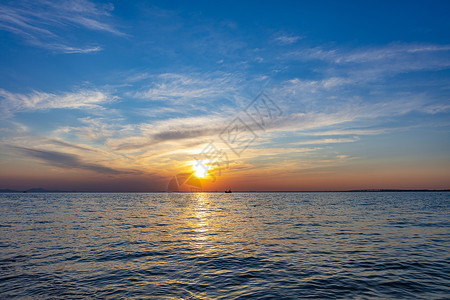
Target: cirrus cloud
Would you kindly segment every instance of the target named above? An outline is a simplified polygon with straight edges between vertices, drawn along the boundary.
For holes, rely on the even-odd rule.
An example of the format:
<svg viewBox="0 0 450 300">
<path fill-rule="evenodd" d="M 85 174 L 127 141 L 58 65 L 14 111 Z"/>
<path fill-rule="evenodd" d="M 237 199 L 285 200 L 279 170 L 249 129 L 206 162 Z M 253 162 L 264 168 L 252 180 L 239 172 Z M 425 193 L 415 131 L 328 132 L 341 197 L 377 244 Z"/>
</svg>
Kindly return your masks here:
<svg viewBox="0 0 450 300">
<path fill-rule="evenodd" d="M 66 31 L 81 30 L 85 30 L 101 32 L 106 32 L 118 36 L 124 36 L 126 35 L 110 23 L 110 13 L 114 8 L 112 4 L 96 4 L 87 0 L 69 0 L 53 2 L 44 0 L 37 1 L 20 1 L 8 2 L 0 4 L 0 30 L 8 31 L 18 36 L 31 45 L 53 51 L 63 53 L 87 53 L 100 51 L 102 48 L 94 42 L 88 45 L 78 40 L 70 40 L 65 33 Z"/>
<path fill-rule="evenodd" d="M 28 94 L 13 93 L 0 88 L 0 98 L 2 101 L 0 107 L 4 116 L 10 116 L 17 112 L 32 111 L 55 109 L 86 109 L 101 108 L 100 104 L 112 101 L 115 97 L 110 97 L 103 92 L 95 90 L 82 90 L 77 92 L 58 94 L 35 91 Z"/>
</svg>

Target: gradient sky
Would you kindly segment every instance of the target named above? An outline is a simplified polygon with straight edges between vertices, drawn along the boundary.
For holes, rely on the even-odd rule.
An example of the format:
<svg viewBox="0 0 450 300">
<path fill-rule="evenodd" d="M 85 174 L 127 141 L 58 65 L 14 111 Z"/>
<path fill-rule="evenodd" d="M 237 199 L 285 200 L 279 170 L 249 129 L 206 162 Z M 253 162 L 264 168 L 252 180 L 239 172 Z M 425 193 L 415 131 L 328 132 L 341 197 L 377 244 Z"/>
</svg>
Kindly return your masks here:
<svg viewBox="0 0 450 300">
<path fill-rule="evenodd" d="M 201 182 L 204 190 L 333 190 L 389 188 L 402 189 L 450 189 L 450 5 L 448 1 L 116 1 L 109 2 L 29 0 L 31 1 L 0 1 L 0 188 L 25 189 L 40 187 L 51 189 L 89 191 L 164 191 L 173 176 L 194 171 L 192 165 L 207 145 L 213 145 L 226 161 L 202 160 L 211 172 Z M 262 127 L 244 112 L 260 92 L 275 109 Z M 251 138 L 236 154 L 225 141 L 235 133 Z"/>
</svg>

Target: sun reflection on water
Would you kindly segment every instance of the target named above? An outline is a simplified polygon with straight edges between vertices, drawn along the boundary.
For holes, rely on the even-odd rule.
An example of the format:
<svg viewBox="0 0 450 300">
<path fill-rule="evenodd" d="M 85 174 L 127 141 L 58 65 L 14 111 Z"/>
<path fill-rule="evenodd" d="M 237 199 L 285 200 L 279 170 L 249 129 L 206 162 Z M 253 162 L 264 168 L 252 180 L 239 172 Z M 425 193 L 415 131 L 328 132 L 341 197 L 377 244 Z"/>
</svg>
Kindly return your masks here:
<svg viewBox="0 0 450 300">
<path fill-rule="evenodd" d="M 193 242 L 198 246 L 203 247 L 206 243 L 209 238 L 209 234 L 210 226 L 209 227 L 210 212 L 208 208 L 209 202 L 208 195 L 204 193 L 196 193 L 195 195 L 197 200 L 195 204 L 192 208 L 193 218 L 193 230 L 194 234 L 192 238 Z"/>
</svg>

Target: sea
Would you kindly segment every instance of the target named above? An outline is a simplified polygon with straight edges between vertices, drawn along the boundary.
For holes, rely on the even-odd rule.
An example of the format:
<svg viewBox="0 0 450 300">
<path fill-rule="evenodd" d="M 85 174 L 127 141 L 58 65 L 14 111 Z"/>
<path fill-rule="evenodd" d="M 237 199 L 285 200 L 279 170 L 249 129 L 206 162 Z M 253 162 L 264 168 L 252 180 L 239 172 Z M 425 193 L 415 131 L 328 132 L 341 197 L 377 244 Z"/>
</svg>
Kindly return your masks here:
<svg viewBox="0 0 450 300">
<path fill-rule="evenodd" d="M 309 299 L 450 299 L 450 192 L 292 192 L 286 193 L 0 193 L 0 299 Z"/>
</svg>

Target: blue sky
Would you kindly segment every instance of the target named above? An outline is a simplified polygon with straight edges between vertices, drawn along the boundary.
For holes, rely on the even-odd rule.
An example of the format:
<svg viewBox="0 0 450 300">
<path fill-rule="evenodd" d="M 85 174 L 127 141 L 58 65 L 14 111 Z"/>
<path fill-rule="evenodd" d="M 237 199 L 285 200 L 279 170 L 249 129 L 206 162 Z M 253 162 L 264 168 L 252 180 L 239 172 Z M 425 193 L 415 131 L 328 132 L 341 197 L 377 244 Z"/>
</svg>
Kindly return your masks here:
<svg viewBox="0 0 450 300">
<path fill-rule="evenodd" d="M 211 190 L 234 184 L 239 189 L 297 190 L 379 188 L 449 188 L 450 178 L 450 88 L 450 36 L 449 3 L 445 1 L 387 2 L 363 1 L 353 2 L 239 1 L 125 1 L 95 2 L 74 0 L 70 1 L 2 1 L 0 5 L 0 170 L 1 187 L 22 189 L 38 186 L 49 188 L 88 190 L 123 190 L 142 191 L 163 190 L 170 177 L 187 170 L 195 156 L 211 142 L 228 153 L 230 165 Z M 258 138 L 239 156 L 233 154 L 219 136 L 236 116 L 245 120 L 244 108 L 263 91 L 280 109 L 283 114 L 263 129 L 248 125 Z"/>
</svg>

